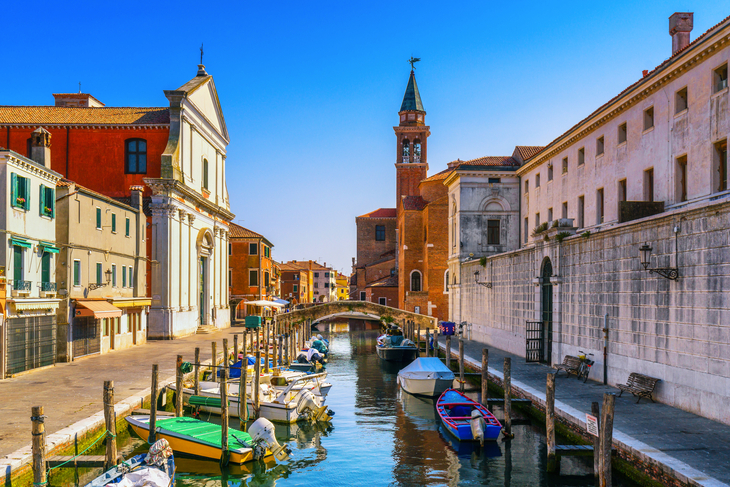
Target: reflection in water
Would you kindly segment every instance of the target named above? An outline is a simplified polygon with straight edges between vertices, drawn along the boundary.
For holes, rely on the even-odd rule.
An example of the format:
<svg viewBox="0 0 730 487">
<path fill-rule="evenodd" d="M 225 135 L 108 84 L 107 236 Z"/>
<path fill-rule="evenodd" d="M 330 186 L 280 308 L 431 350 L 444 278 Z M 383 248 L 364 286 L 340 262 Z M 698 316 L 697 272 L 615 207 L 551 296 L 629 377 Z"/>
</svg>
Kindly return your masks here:
<svg viewBox="0 0 730 487">
<path fill-rule="evenodd" d="M 514 425 L 515 440 L 490 442 L 481 447 L 477 444 L 459 442 L 442 428 L 435 410 L 435 399 L 413 396 L 400 390 L 396 382 L 397 372 L 405 365 L 381 361 L 375 353 L 376 330 L 350 330 L 327 334 L 332 352 L 328 367 L 328 381 L 334 385 L 327 398 L 327 405 L 337 413 L 331 423 L 276 425 L 276 437 L 292 449 L 291 459 L 278 465 L 275 461 L 220 468 L 217 462 L 178 458 L 177 485 L 186 487 L 245 486 L 363 486 L 400 485 L 404 486 L 449 485 L 529 486 L 533 487 L 566 485 L 593 486 L 592 460 L 572 457 L 562 459 L 561 476 L 548 476 L 545 472 L 546 449 L 543 432 L 535 426 Z M 122 445 L 127 457 L 137 445 L 144 445 L 141 440 Z M 346 324 L 332 328 L 348 330 Z M 630 485 L 615 481 L 614 485 Z M 220 420 L 212 415 L 211 422 Z M 498 416 L 503 412 L 496 406 Z"/>
</svg>

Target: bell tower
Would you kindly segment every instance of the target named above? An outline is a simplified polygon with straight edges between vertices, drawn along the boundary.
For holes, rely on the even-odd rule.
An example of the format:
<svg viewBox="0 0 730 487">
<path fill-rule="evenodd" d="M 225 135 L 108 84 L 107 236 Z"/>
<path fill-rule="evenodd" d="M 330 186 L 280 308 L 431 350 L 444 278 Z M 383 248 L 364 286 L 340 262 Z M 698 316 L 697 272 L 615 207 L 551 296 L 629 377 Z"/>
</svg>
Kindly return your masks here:
<svg viewBox="0 0 730 487">
<path fill-rule="evenodd" d="M 396 206 L 399 212 L 402 206 L 402 197 L 418 195 L 418 183 L 427 177 L 428 166 L 427 161 L 427 139 L 430 134 L 430 127 L 425 125 L 425 113 L 416 82 L 413 64 L 419 60 L 418 58 L 411 58 L 412 69 L 399 113 L 400 120 L 399 125 L 394 128 L 397 139 L 396 167 L 397 183 Z"/>
</svg>

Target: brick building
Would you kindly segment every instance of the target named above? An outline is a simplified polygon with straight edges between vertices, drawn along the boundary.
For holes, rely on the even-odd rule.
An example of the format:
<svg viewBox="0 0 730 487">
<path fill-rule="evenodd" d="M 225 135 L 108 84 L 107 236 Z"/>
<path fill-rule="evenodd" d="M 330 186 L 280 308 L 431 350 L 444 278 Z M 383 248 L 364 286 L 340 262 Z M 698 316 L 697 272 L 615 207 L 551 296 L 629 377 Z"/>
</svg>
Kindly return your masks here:
<svg viewBox="0 0 730 487">
<path fill-rule="evenodd" d="M 351 276 L 349 293 L 350 299 L 359 300 L 366 300 L 366 285 L 387 276 L 394 275 L 396 270 L 395 252 L 396 242 L 396 208 L 380 208 L 380 209 L 367 213 L 356 218 L 357 236 L 357 257 L 353 261 L 353 272 Z"/>
<path fill-rule="evenodd" d="M 308 298 L 309 294 L 308 271 L 291 264 L 280 263 L 281 273 L 281 297 L 289 301 L 291 305 L 306 303 L 310 302 Z"/>
<path fill-rule="evenodd" d="M 242 318 L 249 314 L 258 314 L 259 309 L 246 305 L 246 301 L 265 300 L 271 300 L 278 296 L 276 284 L 279 280 L 279 267 L 272 257 L 273 244 L 262 235 L 234 223 L 229 223 L 230 230 L 229 253 L 229 282 L 231 306 L 235 311 L 235 318 Z"/>
</svg>

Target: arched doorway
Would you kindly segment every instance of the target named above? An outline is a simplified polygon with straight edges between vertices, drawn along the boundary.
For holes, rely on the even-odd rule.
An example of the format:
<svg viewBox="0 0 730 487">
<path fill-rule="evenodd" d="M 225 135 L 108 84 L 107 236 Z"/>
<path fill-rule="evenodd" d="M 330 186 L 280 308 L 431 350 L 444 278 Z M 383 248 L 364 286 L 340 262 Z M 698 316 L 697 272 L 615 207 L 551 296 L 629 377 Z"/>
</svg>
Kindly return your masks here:
<svg viewBox="0 0 730 487">
<path fill-rule="evenodd" d="M 541 284 L 541 316 L 543 335 L 543 351 L 542 355 L 544 363 L 551 364 L 552 338 L 553 310 L 553 286 L 551 280 L 553 273 L 552 265 L 549 259 L 546 258 L 543 264 Z"/>
<path fill-rule="evenodd" d="M 214 246 L 214 240 L 211 231 L 205 228 L 200 230 L 197 239 L 198 261 L 198 281 L 199 303 L 199 327 L 216 323 L 211 323 L 210 295 L 211 269 L 211 260 L 213 256 Z"/>
</svg>

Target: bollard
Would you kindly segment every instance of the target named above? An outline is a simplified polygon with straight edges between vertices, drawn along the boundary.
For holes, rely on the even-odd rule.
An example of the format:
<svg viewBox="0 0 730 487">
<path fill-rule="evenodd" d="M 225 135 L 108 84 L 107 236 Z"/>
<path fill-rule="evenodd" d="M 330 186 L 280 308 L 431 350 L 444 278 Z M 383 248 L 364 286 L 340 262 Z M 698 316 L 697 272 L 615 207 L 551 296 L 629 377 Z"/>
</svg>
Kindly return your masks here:
<svg viewBox="0 0 730 487">
<path fill-rule="evenodd" d="M 426 345 L 425 356 L 428 357 L 430 356 L 430 351 L 429 347 L 430 339 L 430 329 L 428 326 L 426 329 L 426 333 L 425 337 Z"/>
<path fill-rule="evenodd" d="M 488 349 L 484 348 L 482 351 L 482 367 L 481 390 L 481 401 L 482 405 L 488 408 Z"/>
<path fill-rule="evenodd" d="M 156 440 L 156 417 L 158 394 L 158 364 L 153 364 L 152 368 L 151 387 L 150 412 L 148 444 L 154 444 Z"/>
<path fill-rule="evenodd" d="M 459 366 L 460 388 L 460 392 L 464 392 L 465 387 L 464 366 L 464 341 L 461 339 L 459 339 Z"/>
<path fill-rule="evenodd" d="M 514 436 L 512 432 L 511 423 L 511 358 L 508 357 L 504 359 L 504 415 L 505 413 L 503 435 L 509 438 L 513 438 Z"/>
<path fill-rule="evenodd" d="M 609 393 L 604 393 L 602 410 L 600 422 L 600 460 L 599 487 L 610 487 L 612 483 L 611 458 L 612 452 L 612 443 L 613 423 L 615 400 L 615 394 Z"/>
<path fill-rule="evenodd" d="M 546 432 L 547 454 L 547 459 L 546 472 L 553 473 L 559 472 L 560 464 L 555 452 L 556 443 L 555 436 L 555 375 L 552 373 L 547 373 L 546 392 Z"/>
<path fill-rule="evenodd" d="M 233 358 L 234 356 L 233 363 L 237 362 L 238 358 L 238 334 L 234 334 L 234 344 L 233 349 L 234 347 L 233 354 Z"/>
<path fill-rule="evenodd" d="M 176 363 L 176 380 L 175 413 L 176 417 L 182 417 L 183 413 L 182 407 L 183 391 L 183 382 L 182 363 L 183 359 L 182 355 L 178 355 Z"/>
<path fill-rule="evenodd" d="M 212 381 L 215 382 L 217 381 L 217 367 L 216 369 L 217 362 L 217 356 L 216 343 L 214 340 L 211 344 L 212 350 L 211 366 L 212 374 Z"/>
<path fill-rule="evenodd" d="M 46 455 L 46 445 L 44 419 L 45 419 L 43 406 L 32 407 L 32 443 L 33 473 L 34 485 L 39 486 L 45 485 L 47 481 L 46 462 L 45 453 Z"/>
<path fill-rule="evenodd" d="M 117 464 L 116 420 L 114 405 L 114 385 L 113 381 L 104 381 L 103 401 L 105 424 L 108 435 L 106 439 L 106 446 L 105 469 L 109 469 Z"/>
<path fill-rule="evenodd" d="M 255 413 L 257 418 L 259 417 L 260 409 L 260 375 L 261 359 L 261 355 L 260 350 L 257 350 L 256 355 L 256 361 L 254 369 L 254 401 Z"/>
<path fill-rule="evenodd" d="M 220 392 L 221 404 L 221 451 L 220 464 L 225 467 L 228 463 L 229 459 L 228 432 L 229 428 L 228 403 L 227 387 L 228 369 L 228 360 L 224 360 L 223 368 L 221 372 Z M 226 339 L 224 339 L 224 350 L 226 347 Z"/>
<path fill-rule="evenodd" d="M 600 470 L 600 457 L 599 453 L 600 449 L 600 436 L 595 436 L 593 438 L 593 445 L 594 453 L 593 457 L 594 461 L 594 477 L 598 478 Z M 600 427 L 601 423 L 600 418 L 600 406 L 598 402 L 592 402 L 591 410 L 591 414 L 598 419 L 599 435 L 600 435 Z"/>
<path fill-rule="evenodd" d="M 446 341 L 445 362 L 446 366 L 450 369 L 451 369 L 451 340 L 452 336 L 447 334 Z"/>
<path fill-rule="evenodd" d="M 199 368 L 200 360 L 200 348 L 196 346 L 195 350 L 194 377 L 194 394 L 199 396 L 200 392 Z"/>
</svg>

